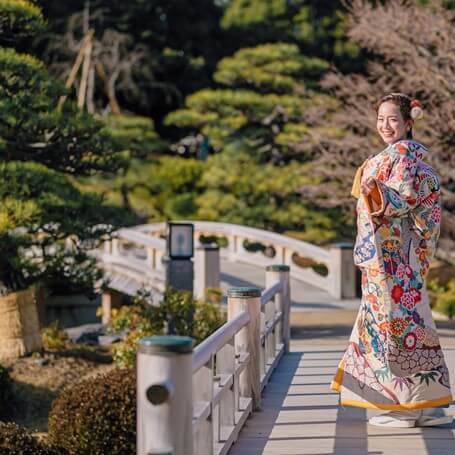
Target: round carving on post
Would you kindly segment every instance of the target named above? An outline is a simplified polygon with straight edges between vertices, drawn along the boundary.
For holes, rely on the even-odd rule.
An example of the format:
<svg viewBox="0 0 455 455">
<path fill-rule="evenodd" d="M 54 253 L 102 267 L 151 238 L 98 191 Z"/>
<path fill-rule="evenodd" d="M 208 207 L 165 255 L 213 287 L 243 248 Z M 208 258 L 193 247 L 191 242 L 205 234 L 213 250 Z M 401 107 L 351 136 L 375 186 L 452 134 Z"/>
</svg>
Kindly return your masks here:
<svg viewBox="0 0 455 455">
<path fill-rule="evenodd" d="M 154 405 L 160 405 L 168 401 L 170 396 L 171 392 L 169 388 L 166 384 L 153 384 L 147 388 L 146 392 L 146 396 L 149 402 Z"/>
</svg>

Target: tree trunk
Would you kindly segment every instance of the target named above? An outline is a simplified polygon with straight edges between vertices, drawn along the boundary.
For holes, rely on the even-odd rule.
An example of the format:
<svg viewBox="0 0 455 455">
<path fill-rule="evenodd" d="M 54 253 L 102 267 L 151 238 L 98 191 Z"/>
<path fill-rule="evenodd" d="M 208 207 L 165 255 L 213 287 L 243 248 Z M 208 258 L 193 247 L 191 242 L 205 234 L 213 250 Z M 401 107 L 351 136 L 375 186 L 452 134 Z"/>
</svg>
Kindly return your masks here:
<svg viewBox="0 0 455 455">
<path fill-rule="evenodd" d="M 38 313 L 36 305 L 35 291 L 35 287 L 31 287 L 26 290 L 12 293 L 0 298 L 0 360 L 17 358 L 34 351 L 40 350 L 42 346 Z"/>
</svg>

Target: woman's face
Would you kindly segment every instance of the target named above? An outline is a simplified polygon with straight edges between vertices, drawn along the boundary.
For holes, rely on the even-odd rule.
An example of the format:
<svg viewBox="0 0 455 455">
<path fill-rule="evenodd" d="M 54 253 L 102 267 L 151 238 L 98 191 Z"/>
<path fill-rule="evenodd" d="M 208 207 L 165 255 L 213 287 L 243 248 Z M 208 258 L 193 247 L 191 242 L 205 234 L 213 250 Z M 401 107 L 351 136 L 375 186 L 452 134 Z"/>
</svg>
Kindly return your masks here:
<svg viewBox="0 0 455 455">
<path fill-rule="evenodd" d="M 377 131 L 386 144 L 391 144 L 395 142 L 406 138 L 407 132 L 411 123 L 409 120 L 405 122 L 403 118 L 398 105 L 390 101 L 386 101 L 380 105 L 377 118 Z"/>
</svg>

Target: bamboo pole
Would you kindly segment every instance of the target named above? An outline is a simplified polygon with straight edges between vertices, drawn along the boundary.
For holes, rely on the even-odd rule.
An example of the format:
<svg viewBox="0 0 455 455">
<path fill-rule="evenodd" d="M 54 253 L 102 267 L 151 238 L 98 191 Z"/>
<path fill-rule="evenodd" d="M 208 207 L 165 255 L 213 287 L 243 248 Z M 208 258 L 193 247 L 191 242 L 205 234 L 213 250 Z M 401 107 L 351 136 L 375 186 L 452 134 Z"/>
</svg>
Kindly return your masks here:
<svg viewBox="0 0 455 455">
<path fill-rule="evenodd" d="M 68 89 L 72 86 L 75 80 L 78 71 L 83 61 L 85 53 L 85 50 L 89 42 L 91 42 L 94 32 L 92 29 L 84 37 L 81 43 L 81 46 L 75 61 L 65 84 L 65 87 Z M 67 98 L 67 95 L 62 95 L 59 99 L 58 103 L 57 108 L 60 111 L 64 103 Z"/>
<path fill-rule="evenodd" d="M 84 52 L 84 57 L 82 69 L 82 74 L 80 83 L 79 88 L 78 96 L 78 100 L 77 104 L 80 109 L 83 109 L 85 102 L 88 82 L 89 72 L 91 64 L 91 55 L 93 44 L 91 39 L 89 39 Z"/>
</svg>

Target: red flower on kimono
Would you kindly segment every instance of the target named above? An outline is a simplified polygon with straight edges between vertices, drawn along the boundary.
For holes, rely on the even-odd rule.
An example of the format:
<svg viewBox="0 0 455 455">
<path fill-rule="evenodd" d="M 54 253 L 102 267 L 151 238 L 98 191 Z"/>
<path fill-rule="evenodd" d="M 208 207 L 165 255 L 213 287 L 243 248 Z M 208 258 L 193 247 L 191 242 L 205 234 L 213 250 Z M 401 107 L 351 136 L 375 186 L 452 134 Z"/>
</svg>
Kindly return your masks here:
<svg viewBox="0 0 455 455">
<path fill-rule="evenodd" d="M 414 301 L 415 305 L 416 304 L 421 301 L 421 291 L 415 288 L 411 288 L 409 292 L 412 297 L 413 297 Z"/>
<path fill-rule="evenodd" d="M 391 294 L 392 298 L 394 301 L 394 302 L 398 304 L 399 303 L 404 292 L 403 289 L 403 287 L 399 285 L 395 285 L 392 289 Z"/>
<path fill-rule="evenodd" d="M 407 152 L 407 146 L 403 144 L 397 144 L 396 143 L 395 148 L 400 154 L 406 154 Z"/>
<path fill-rule="evenodd" d="M 390 156 L 386 156 L 379 166 L 376 177 L 379 181 L 386 181 L 389 177 L 391 166 L 391 162 L 392 160 Z"/>
<path fill-rule="evenodd" d="M 407 327 L 408 323 L 403 319 L 404 318 L 398 317 L 392 320 L 390 324 L 390 329 L 393 335 L 399 336 L 404 332 Z"/>
<path fill-rule="evenodd" d="M 416 346 L 417 342 L 417 337 L 413 332 L 409 332 L 411 333 L 406 334 L 403 340 L 403 344 L 405 348 L 406 349 L 410 351 L 414 350 Z"/>
</svg>

